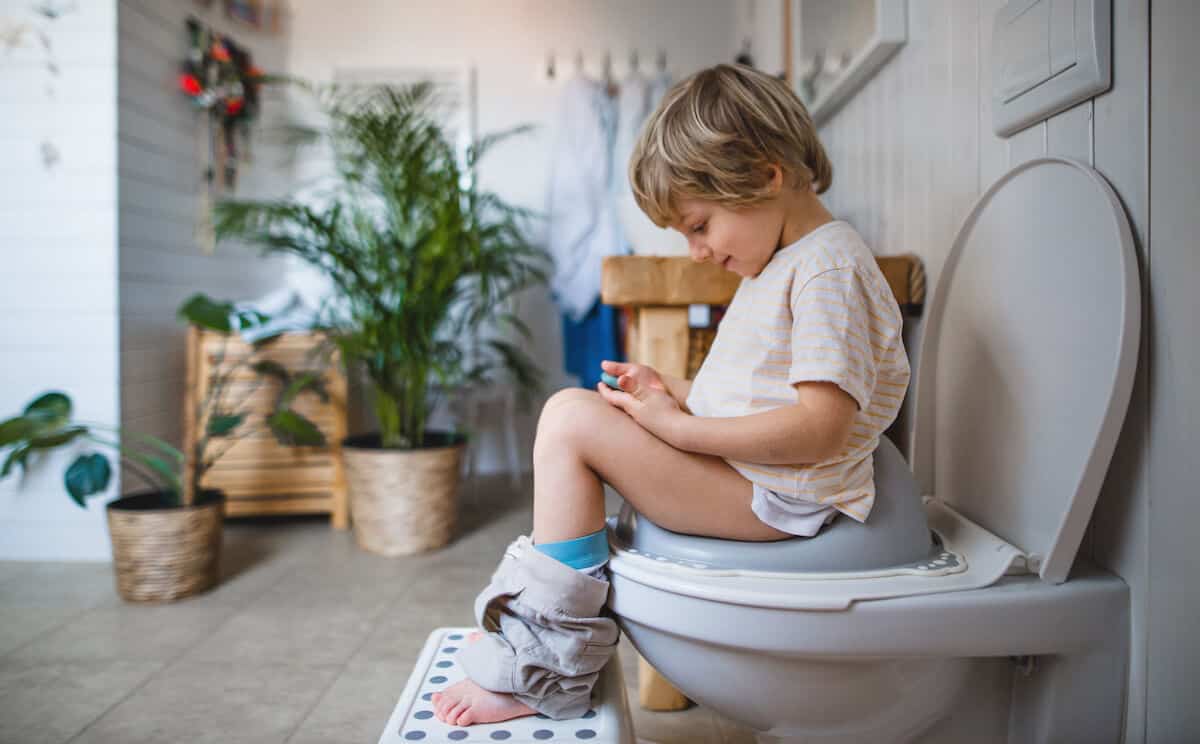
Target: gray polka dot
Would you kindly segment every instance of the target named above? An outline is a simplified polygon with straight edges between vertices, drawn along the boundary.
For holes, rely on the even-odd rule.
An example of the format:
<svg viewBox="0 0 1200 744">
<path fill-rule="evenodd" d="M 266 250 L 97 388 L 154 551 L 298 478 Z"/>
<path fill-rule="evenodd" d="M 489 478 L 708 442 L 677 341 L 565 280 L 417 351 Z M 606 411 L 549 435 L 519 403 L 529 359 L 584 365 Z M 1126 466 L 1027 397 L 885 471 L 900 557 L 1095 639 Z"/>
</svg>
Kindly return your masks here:
<svg viewBox="0 0 1200 744">
<path fill-rule="evenodd" d="M 490 738 L 494 740 L 506 740 L 511 737 L 511 733 L 505 730 L 499 730 L 491 733 Z"/>
<path fill-rule="evenodd" d="M 414 718 L 421 720 L 425 720 L 431 718 L 433 715 L 433 711 L 423 710 L 415 713 Z"/>
<path fill-rule="evenodd" d="M 448 640 L 453 640 L 457 641 L 463 639 L 463 636 L 460 634 L 452 634 L 448 636 Z"/>
<path fill-rule="evenodd" d="M 591 709 L 581 717 L 584 719 L 590 719 L 595 718 L 597 714 L 595 710 Z"/>
<path fill-rule="evenodd" d="M 469 732 L 464 730 L 457 730 L 449 732 L 448 736 L 449 740 L 459 741 L 465 739 L 469 736 Z"/>
<path fill-rule="evenodd" d="M 589 729 L 583 729 L 576 731 L 576 737 L 579 739 L 590 739 L 596 737 L 596 731 Z"/>
<path fill-rule="evenodd" d="M 449 661 L 441 661 L 437 662 L 435 666 L 439 668 L 448 668 L 454 665 Z"/>
<path fill-rule="evenodd" d="M 424 739 L 426 735 L 424 731 L 417 730 L 408 732 L 405 736 L 405 739 L 410 740 L 420 740 Z"/>
<path fill-rule="evenodd" d="M 533 732 L 533 737 L 538 740 L 544 740 L 549 739 L 553 737 L 553 732 L 549 730 L 544 729 L 540 729 Z"/>
<path fill-rule="evenodd" d="M 449 646 L 443 649 L 442 648 L 443 653 L 452 654 L 456 652 L 458 648 L 453 646 Z"/>
<path fill-rule="evenodd" d="M 429 681 L 433 683 L 439 683 L 437 684 L 443 683 L 447 681 L 447 677 L 439 675 L 431 677 Z"/>
<path fill-rule="evenodd" d="M 432 695 L 433 693 L 429 692 L 431 693 L 426 693 L 421 696 L 421 699 L 425 701 L 431 701 Z"/>
</svg>

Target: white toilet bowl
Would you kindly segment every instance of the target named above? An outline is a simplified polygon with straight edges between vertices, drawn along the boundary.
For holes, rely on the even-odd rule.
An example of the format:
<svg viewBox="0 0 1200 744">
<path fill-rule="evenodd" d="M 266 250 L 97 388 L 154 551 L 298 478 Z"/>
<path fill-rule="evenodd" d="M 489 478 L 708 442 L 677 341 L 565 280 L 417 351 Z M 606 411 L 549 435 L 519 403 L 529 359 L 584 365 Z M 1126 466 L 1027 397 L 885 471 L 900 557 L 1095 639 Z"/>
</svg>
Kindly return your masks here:
<svg viewBox="0 0 1200 744">
<path fill-rule="evenodd" d="M 891 557 L 864 559 L 846 547 L 854 522 L 814 539 L 757 545 L 673 535 L 627 512 L 612 527 L 611 606 L 638 651 L 686 695 L 777 740 L 848 742 L 962 741 L 1029 742 L 1118 742 L 1121 736 L 1128 662 L 1129 596 L 1124 581 L 1075 559 L 1125 416 L 1136 364 L 1140 318 L 1137 266 L 1129 224 L 1110 186 L 1089 166 L 1050 157 L 1023 164 L 1000 179 L 977 203 L 954 242 L 931 302 L 917 370 L 912 463 L 935 546 L 910 541 Z M 841 557 L 838 564 L 812 568 L 811 554 L 826 539 Z M 863 552 L 877 550 L 881 536 L 862 529 Z M 788 543 L 803 544 L 788 565 Z M 880 486 L 876 507 L 890 495 Z"/>
</svg>

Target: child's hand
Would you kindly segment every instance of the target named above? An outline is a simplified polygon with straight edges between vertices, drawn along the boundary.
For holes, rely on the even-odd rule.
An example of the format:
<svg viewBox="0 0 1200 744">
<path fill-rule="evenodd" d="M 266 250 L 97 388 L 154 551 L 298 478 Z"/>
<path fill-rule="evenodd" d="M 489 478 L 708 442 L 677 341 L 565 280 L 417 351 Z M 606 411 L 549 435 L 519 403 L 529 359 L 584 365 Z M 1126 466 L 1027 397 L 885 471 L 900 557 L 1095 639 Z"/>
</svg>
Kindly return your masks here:
<svg viewBox="0 0 1200 744">
<path fill-rule="evenodd" d="M 651 368 L 640 365 L 619 364 L 625 371 L 618 377 L 619 391 L 610 388 L 602 382 L 597 385 L 598 392 L 606 401 L 628 414 L 644 428 L 662 440 L 673 445 L 673 434 L 680 417 L 685 415 L 675 400 L 667 391 L 657 373 Z M 616 366 L 620 363 L 604 362 L 605 370 L 610 364 Z M 629 368 L 641 368 L 631 373 Z"/>
<path fill-rule="evenodd" d="M 651 367 L 646 365 L 609 361 L 601 361 L 601 367 L 603 371 L 618 378 L 627 378 L 633 382 L 632 386 L 622 383 L 620 385 L 621 389 L 628 392 L 643 386 L 656 388 L 665 392 L 667 389 L 658 372 Z"/>
</svg>

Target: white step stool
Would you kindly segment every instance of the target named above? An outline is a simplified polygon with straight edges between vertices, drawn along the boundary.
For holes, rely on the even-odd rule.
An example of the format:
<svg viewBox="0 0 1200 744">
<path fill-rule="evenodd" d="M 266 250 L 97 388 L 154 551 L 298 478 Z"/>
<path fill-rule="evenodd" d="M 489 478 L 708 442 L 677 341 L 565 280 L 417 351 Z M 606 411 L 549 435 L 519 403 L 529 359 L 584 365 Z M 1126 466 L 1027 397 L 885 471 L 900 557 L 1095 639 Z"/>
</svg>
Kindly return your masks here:
<svg viewBox="0 0 1200 744">
<path fill-rule="evenodd" d="M 585 741 L 608 744 L 635 744 L 625 688 L 619 661 L 615 656 L 605 667 L 593 692 L 594 707 L 580 719 L 555 721 L 539 715 L 520 718 L 499 723 L 454 727 L 443 723 L 434 716 L 431 696 L 464 678 L 464 673 L 455 655 L 475 628 L 438 628 L 431 633 L 380 739 L 378 744 L 408 744 L 413 741 L 434 742 L 490 742 L 504 741 L 510 744 L 559 744 Z"/>
</svg>

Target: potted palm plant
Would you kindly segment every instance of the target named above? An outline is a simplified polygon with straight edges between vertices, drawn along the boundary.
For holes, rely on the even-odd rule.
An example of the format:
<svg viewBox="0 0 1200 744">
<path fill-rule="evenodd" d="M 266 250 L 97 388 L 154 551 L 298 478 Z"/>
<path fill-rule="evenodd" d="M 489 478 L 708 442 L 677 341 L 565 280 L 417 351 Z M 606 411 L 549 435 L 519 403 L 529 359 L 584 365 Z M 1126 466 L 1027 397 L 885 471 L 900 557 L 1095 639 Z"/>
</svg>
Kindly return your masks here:
<svg viewBox="0 0 1200 744">
<path fill-rule="evenodd" d="M 328 122 L 319 129 L 293 129 L 297 144 L 324 143 L 334 158 L 328 186 L 308 200 L 224 201 L 215 207 L 214 226 L 218 240 L 238 239 L 302 259 L 328 277 L 333 292 L 320 323 L 347 363 L 366 370 L 378 431 L 348 438 L 343 445 L 354 533 L 360 547 L 389 557 L 437 548 L 450 540 L 456 523 L 459 462 L 465 442 L 463 432 L 429 431 L 427 421 L 440 393 L 489 380 L 491 371 L 505 371 L 527 400 L 539 383 L 539 373 L 523 350 L 508 339 L 510 330 L 528 339 L 529 331 L 509 308 L 511 297 L 546 278 L 549 256 L 526 238 L 523 221 L 532 215 L 477 187 L 470 175 L 476 163 L 495 144 L 526 129 L 520 128 L 483 138 L 470 147 L 462 165 L 441 124 L 433 86 L 423 83 L 403 87 L 311 88 Z"/>
<path fill-rule="evenodd" d="M 80 443 L 110 451 L 125 465 L 126 472 L 143 481 L 147 489 L 120 497 L 106 505 L 118 593 L 129 602 L 157 602 L 180 599 L 206 590 L 217 583 L 224 501 L 222 491 L 201 488 L 204 475 L 236 440 L 264 427 L 285 444 L 323 445 L 324 437 L 313 423 L 292 409 L 292 403 L 303 393 L 325 394 L 319 370 L 291 372 L 275 362 L 253 356 L 223 364 L 218 359 L 206 395 L 197 402 L 196 420 L 202 422 L 202 432 L 188 454 L 151 435 L 106 425 L 72 420 L 72 399 L 57 390 L 38 395 L 19 415 L 0 422 L 0 451 L 9 450 L 0 469 L 0 478 L 9 476 L 18 466 L 23 472 L 37 454 Z M 64 472 L 64 487 L 77 505 L 85 509 L 87 497 L 106 491 L 113 472 L 107 455 L 85 449 Z M 267 320 L 258 313 L 235 313 L 231 304 L 196 294 L 178 310 L 183 321 L 228 335 L 232 330 Z M 234 376 L 248 372 L 261 379 L 276 378 L 281 386 L 272 411 L 264 415 L 254 414 L 227 394 Z"/>
</svg>

